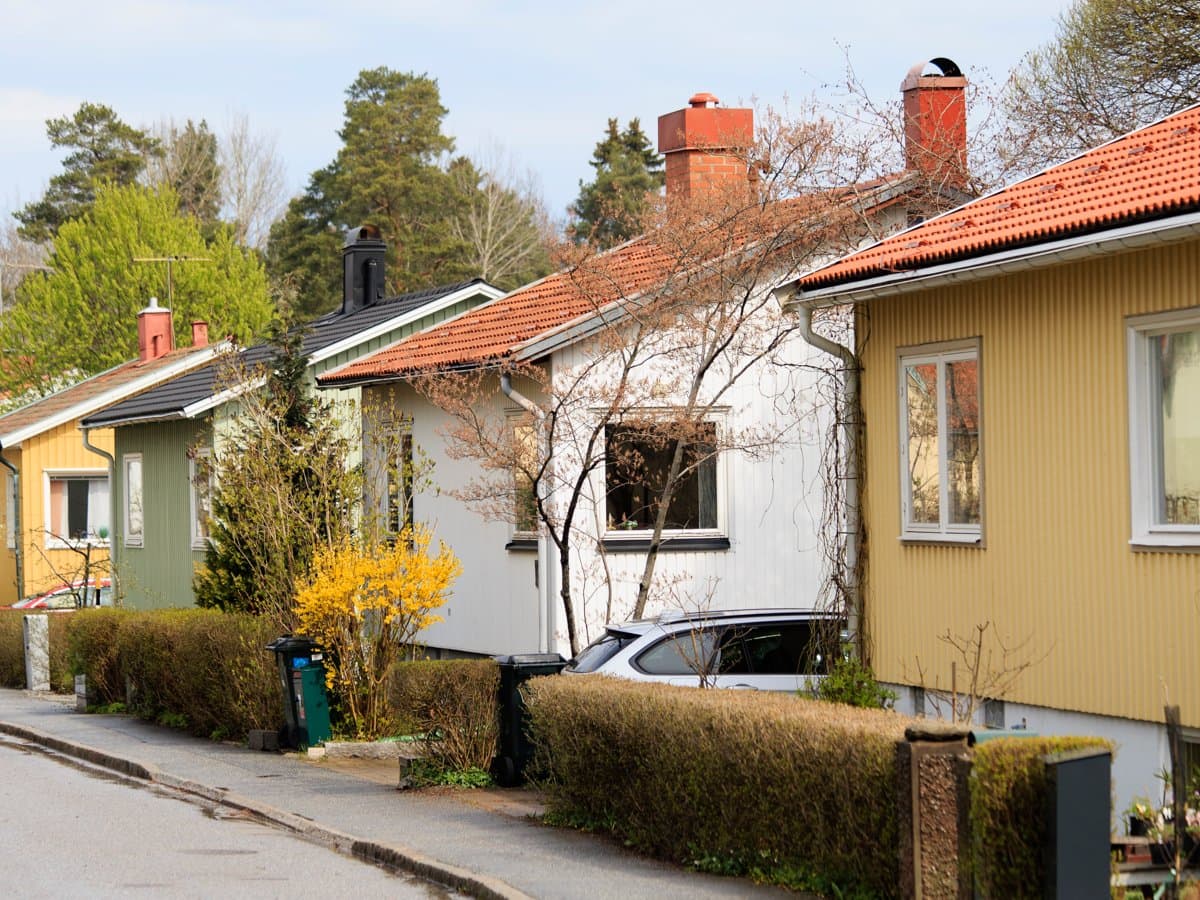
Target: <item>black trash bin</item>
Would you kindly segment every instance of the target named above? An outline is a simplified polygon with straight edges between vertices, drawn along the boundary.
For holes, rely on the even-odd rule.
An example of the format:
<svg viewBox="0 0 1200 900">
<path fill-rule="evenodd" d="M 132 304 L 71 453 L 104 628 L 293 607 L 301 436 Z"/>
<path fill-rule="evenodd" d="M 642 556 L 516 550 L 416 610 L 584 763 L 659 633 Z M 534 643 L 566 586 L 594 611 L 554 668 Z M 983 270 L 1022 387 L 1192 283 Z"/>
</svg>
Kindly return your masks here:
<svg viewBox="0 0 1200 900">
<path fill-rule="evenodd" d="M 528 653 L 495 657 L 500 669 L 498 701 L 500 719 L 499 738 L 499 751 L 492 764 L 492 775 L 502 786 L 514 786 L 523 780 L 525 770 L 533 755 L 533 746 L 527 734 L 527 715 L 519 687 L 531 678 L 543 675 L 558 674 L 568 662 L 556 653 Z"/>
<path fill-rule="evenodd" d="M 324 653 L 316 643 L 305 637 L 285 635 L 269 643 L 265 649 L 275 652 L 284 704 L 285 724 L 281 734 L 281 743 L 296 749 L 302 749 L 330 739 L 331 733 L 328 703 L 325 687 Z"/>
</svg>

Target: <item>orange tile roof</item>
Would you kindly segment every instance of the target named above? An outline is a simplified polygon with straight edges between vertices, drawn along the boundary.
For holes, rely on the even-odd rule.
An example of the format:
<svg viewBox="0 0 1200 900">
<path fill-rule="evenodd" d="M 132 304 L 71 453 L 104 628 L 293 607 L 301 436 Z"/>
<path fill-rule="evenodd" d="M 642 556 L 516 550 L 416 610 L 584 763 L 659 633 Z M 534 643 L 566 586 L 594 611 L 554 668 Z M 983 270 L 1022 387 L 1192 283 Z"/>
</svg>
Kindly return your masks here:
<svg viewBox="0 0 1200 900">
<path fill-rule="evenodd" d="M 507 357 L 522 343 L 605 307 L 617 297 L 629 299 L 660 282 L 671 265 L 669 256 L 651 241 L 640 237 L 595 258 L 594 263 L 554 274 L 392 346 L 321 376 L 320 383 L 330 384 L 449 368 L 485 365 Z"/>
<path fill-rule="evenodd" d="M 136 360 L 119 365 L 31 403 L 0 417 L 0 435 L 12 435 L 48 420 L 77 406 L 95 401 L 98 406 L 101 398 L 108 393 L 152 373 L 166 368 L 205 348 L 187 347 L 174 350 L 147 362 Z"/>
<path fill-rule="evenodd" d="M 1199 104 L 1112 141 L 1061 164 L 844 257 L 797 280 L 799 288 L 811 290 L 928 267 L 1184 213 L 1200 208 L 1200 108 Z"/>
</svg>

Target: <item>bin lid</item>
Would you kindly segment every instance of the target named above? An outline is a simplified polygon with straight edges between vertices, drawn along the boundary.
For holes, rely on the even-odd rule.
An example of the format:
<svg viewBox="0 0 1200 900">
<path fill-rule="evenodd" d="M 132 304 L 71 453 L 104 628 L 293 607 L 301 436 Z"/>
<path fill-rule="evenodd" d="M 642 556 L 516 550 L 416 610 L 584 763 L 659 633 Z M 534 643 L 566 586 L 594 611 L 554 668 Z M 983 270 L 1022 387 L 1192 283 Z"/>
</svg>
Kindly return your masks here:
<svg viewBox="0 0 1200 900">
<path fill-rule="evenodd" d="M 495 661 L 501 666 L 516 667 L 521 667 L 545 665 L 555 665 L 564 666 L 567 662 L 559 653 L 528 653 L 494 656 Z"/>
<path fill-rule="evenodd" d="M 1002 738 L 1031 738 L 1040 737 L 1038 733 L 1023 728 L 995 729 L 984 728 L 971 731 L 968 736 L 968 746 L 974 746 L 979 743 Z"/>
<path fill-rule="evenodd" d="M 315 649 L 319 649 L 319 645 L 307 637 L 290 635 L 283 635 L 267 645 L 264 649 L 278 653 L 297 653 L 306 654 L 311 652 Z"/>
</svg>

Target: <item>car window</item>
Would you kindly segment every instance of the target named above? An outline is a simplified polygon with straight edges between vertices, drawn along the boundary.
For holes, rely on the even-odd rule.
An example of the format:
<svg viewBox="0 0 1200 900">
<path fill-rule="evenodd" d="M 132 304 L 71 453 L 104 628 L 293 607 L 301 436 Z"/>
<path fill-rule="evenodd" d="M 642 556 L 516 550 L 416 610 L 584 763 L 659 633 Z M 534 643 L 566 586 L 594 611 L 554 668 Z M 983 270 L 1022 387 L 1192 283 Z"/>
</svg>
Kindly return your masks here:
<svg viewBox="0 0 1200 900">
<path fill-rule="evenodd" d="M 606 634 L 592 643 L 582 651 L 578 655 L 568 666 L 569 671 L 577 673 L 589 673 L 595 671 L 625 647 L 635 640 L 637 636 L 610 632 Z"/>
<path fill-rule="evenodd" d="M 638 656 L 634 662 L 636 667 L 647 674 L 668 676 L 693 675 L 704 669 L 711 669 L 718 636 L 710 629 L 690 629 L 663 638 Z"/>
<path fill-rule="evenodd" d="M 825 669 L 811 641 L 812 631 L 810 623 L 776 623 L 729 627 L 723 637 L 720 670 L 722 674 L 750 674 L 771 675 L 820 674 Z"/>
</svg>

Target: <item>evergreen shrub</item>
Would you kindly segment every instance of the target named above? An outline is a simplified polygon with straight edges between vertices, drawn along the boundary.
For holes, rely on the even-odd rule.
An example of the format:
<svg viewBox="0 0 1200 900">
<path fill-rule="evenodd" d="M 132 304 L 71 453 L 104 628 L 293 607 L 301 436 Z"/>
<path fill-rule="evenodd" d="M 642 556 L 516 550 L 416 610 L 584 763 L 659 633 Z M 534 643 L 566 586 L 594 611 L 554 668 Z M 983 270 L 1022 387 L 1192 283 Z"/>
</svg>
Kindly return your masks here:
<svg viewBox="0 0 1200 900">
<path fill-rule="evenodd" d="M 783 694 L 710 690 L 623 681 L 609 678 L 556 676 L 531 680 L 526 687 L 533 735 L 545 773 L 550 811 L 555 817 L 608 828 L 639 849 L 672 859 L 733 872 L 806 872 L 810 884 L 836 885 L 841 894 L 895 896 L 899 880 L 895 748 L 909 720 L 884 710 L 861 709 Z"/>
<path fill-rule="evenodd" d="M 1095 748 L 1113 749 L 1111 742 L 1096 737 L 1041 737 L 1037 738 L 1001 738 L 981 744 L 975 748 L 970 784 L 970 812 L 976 884 L 980 897 L 1041 898 L 1045 876 L 1043 851 L 1048 825 L 1046 814 L 1048 782 L 1044 757 L 1048 754 Z"/>
<path fill-rule="evenodd" d="M 497 749 L 499 667 L 493 659 L 399 662 L 392 669 L 388 698 L 392 714 L 405 730 L 425 736 L 426 756 L 449 771 L 488 770 Z"/>
<path fill-rule="evenodd" d="M 86 676 L 89 688 L 98 703 L 104 705 L 125 701 L 124 678 L 120 671 L 117 643 L 117 635 L 122 621 L 133 614 L 121 608 L 90 608 L 74 612 L 66 622 L 67 669 L 69 675 L 82 674 Z"/>
<path fill-rule="evenodd" d="M 55 692 L 68 693 L 73 692 L 73 681 L 67 661 L 66 627 L 73 613 L 41 613 L 5 608 L 0 611 L 0 687 L 23 689 L 26 685 L 23 621 L 26 614 L 38 614 L 47 615 L 49 620 L 49 642 L 51 687 Z"/>
</svg>

